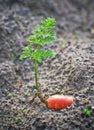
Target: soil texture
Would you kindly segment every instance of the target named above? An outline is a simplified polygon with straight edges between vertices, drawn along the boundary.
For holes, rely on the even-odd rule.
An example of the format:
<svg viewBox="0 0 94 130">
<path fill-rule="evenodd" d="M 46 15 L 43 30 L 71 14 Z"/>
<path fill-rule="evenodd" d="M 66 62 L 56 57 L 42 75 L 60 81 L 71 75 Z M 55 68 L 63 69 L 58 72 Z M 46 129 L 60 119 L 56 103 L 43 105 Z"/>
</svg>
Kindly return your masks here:
<svg viewBox="0 0 94 130">
<path fill-rule="evenodd" d="M 28 0 L 4 0 L 6 1 L 0 0 L 0 130 L 94 130 L 94 0 L 84 0 L 83 1 L 77 0 Z M 33 91 L 34 85 L 34 80 L 33 61 L 28 59 L 21 61 L 19 59 L 23 47 L 28 44 L 27 39 L 28 37 L 44 17 L 54 17 L 56 20 L 56 25 L 57 41 L 44 47 L 55 52 L 56 56 L 52 59 L 48 58 L 42 62 L 39 66 L 39 79 L 41 86 L 42 91 L 43 91 L 47 98 L 51 95 L 58 94 L 73 95 L 76 99 L 74 104 L 68 108 L 57 111 L 49 109 L 37 98 L 32 103 L 32 99 L 34 95 Z M 91 115 L 86 115 L 84 112 L 85 108 L 89 109 Z"/>
</svg>

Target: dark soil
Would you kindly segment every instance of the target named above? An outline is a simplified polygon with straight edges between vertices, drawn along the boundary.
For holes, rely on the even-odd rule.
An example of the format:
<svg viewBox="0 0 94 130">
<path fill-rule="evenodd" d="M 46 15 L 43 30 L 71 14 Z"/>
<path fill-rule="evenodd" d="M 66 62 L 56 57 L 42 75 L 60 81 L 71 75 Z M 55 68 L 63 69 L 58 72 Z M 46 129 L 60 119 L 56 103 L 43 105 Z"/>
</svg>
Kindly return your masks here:
<svg viewBox="0 0 94 130">
<path fill-rule="evenodd" d="M 48 1 L 44 0 L 29 0 L 25 1 L 19 0 L 0 0 L 0 130 L 94 130 L 94 1 L 92 0 L 83 1 L 77 0 L 52 0 Z M 62 110 L 58 111 L 48 109 L 37 97 L 32 103 L 33 93 L 34 79 L 33 62 L 30 60 L 19 61 L 19 57 L 21 54 L 21 48 L 28 44 L 26 40 L 31 33 L 32 35 L 32 30 L 35 29 L 37 24 L 44 18 L 49 16 L 56 18 L 56 24 L 57 40 L 56 42 L 46 46 L 46 48 L 52 49 L 56 53 L 56 57 L 52 59 L 46 59 L 43 63 L 39 65 L 39 69 L 40 81 L 42 90 L 47 97 L 54 94 L 61 94 L 72 95 L 76 98 L 76 102 L 72 106 Z M 90 116 L 86 116 L 84 112 L 85 107 L 89 109 L 91 113 Z"/>
</svg>

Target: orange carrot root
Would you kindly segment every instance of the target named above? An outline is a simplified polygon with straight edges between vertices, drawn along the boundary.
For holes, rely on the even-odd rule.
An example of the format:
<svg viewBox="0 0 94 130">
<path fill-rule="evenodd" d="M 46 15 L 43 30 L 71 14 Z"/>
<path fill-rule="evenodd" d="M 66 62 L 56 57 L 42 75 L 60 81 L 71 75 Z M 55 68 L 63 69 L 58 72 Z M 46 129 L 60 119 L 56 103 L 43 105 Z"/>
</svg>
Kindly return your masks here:
<svg viewBox="0 0 94 130">
<path fill-rule="evenodd" d="M 75 98 L 71 96 L 57 95 L 52 95 L 54 96 L 50 96 L 47 100 L 47 107 L 51 109 L 58 110 L 60 110 L 72 105 L 74 103 L 75 99 Z"/>
</svg>

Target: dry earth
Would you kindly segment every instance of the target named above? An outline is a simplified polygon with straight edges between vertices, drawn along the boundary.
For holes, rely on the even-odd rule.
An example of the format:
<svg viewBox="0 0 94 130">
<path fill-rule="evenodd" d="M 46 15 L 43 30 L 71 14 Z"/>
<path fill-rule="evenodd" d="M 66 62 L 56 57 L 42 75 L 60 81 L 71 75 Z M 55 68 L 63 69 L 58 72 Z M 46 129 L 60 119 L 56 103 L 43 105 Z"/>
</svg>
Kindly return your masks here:
<svg viewBox="0 0 94 130">
<path fill-rule="evenodd" d="M 32 0 L 22 1 L 20 0 L 12 5 L 11 5 L 6 1 L 0 0 L 0 130 L 94 130 L 94 27 L 94 1 L 91 1 L 87 4 L 78 0 L 72 0 L 70 3 L 70 0 L 52 0 L 48 1 L 42 0 Z M 22 47 L 28 44 L 26 40 L 31 33 L 32 35 L 32 30 L 36 28 L 36 26 L 43 18 L 48 16 L 56 18 L 56 22 L 57 41 L 45 47 L 51 49 L 56 53 L 56 57 L 52 59 L 46 59 L 43 63 L 39 65 L 39 71 L 41 87 L 43 91 L 47 97 L 54 94 L 61 94 L 72 95 L 76 98 L 76 102 L 70 107 L 59 111 L 49 110 L 37 97 L 33 103 L 32 103 L 34 80 L 33 62 L 29 60 L 21 61 L 19 59 L 21 52 Z M 84 108 L 88 108 L 91 112 L 91 116 L 87 116 L 83 113 Z"/>
</svg>

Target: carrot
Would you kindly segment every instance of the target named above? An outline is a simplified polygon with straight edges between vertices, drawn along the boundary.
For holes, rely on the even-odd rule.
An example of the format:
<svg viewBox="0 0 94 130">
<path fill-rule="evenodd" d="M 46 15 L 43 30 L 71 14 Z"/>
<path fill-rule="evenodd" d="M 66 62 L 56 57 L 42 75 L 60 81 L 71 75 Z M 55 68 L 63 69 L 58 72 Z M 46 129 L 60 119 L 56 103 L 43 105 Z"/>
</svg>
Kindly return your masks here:
<svg viewBox="0 0 94 130">
<path fill-rule="evenodd" d="M 75 100 L 74 97 L 70 96 L 58 95 L 52 95 L 54 96 L 50 96 L 47 100 L 47 104 L 48 108 L 56 110 L 60 110 L 65 108 L 73 104 Z"/>
</svg>

